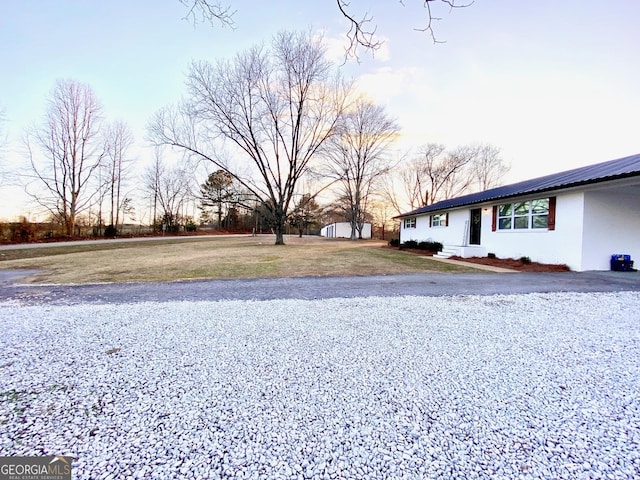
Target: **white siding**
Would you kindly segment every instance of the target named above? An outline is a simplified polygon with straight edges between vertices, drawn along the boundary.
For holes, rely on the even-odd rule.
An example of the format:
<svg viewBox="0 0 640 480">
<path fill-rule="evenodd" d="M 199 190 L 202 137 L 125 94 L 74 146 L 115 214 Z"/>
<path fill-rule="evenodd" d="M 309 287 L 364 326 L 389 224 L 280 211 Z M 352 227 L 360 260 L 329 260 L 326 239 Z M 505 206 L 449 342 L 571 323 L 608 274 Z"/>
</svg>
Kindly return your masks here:
<svg viewBox="0 0 640 480">
<path fill-rule="evenodd" d="M 422 241 L 431 240 L 450 245 L 462 245 L 465 229 L 465 222 L 469 220 L 470 213 L 468 209 L 462 210 L 457 210 L 449 211 L 449 219 L 448 226 L 429 227 L 429 221 L 430 215 L 420 216 L 416 218 L 416 228 L 404 229 L 404 220 L 401 225 L 400 240 L 402 242 L 410 240 Z"/>
<path fill-rule="evenodd" d="M 610 266 L 610 255 L 615 254 L 629 254 L 637 267 L 640 263 L 640 197 L 636 195 L 609 190 L 585 192 L 584 244 L 581 270 L 608 270 Z"/>
<path fill-rule="evenodd" d="M 550 231 L 545 229 L 535 230 L 524 230 L 492 231 L 492 211 L 491 207 L 483 209 L 482 228 L 482 244 L 491 253 L 495 253 L 498 258 L 514 258 L 529 257 L 532 261 L 555 264 L 566 264 L 573 270 L 581 270 L 582 236 L 582 222 L 584 206 L 582 191 L 556 195 L 556 229 Z M 545 198 L 539 196 L 530 198 Z"/>
</svg>

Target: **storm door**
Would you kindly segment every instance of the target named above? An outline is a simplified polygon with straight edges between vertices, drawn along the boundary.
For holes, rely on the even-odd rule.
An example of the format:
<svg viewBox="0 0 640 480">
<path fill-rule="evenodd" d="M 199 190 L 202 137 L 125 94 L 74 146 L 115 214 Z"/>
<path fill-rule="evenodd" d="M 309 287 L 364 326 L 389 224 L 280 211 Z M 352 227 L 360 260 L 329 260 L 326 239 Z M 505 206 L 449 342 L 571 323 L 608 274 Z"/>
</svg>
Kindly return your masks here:
<svg viewBox="0 0 640 480">
<path fill-rule="evenodd" d="M 481 209 L 471 209 L 470 214 L 470 220 L 469 241 L 470 245 L 480 245 L 481 241 L 481 222 L 482 214 Z"/>
</svg>

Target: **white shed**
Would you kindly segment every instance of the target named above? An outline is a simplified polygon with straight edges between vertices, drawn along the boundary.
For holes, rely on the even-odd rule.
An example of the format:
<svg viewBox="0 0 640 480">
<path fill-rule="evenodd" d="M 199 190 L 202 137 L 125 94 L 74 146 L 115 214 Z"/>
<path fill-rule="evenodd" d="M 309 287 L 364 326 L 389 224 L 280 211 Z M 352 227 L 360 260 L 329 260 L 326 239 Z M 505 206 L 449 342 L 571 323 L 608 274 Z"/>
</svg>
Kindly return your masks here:
<svg viewBox="0 0 640 480">
<path fill-rule="evenodd" d="M 335 222 L 324 226 L 321 230 L 321 236 L 328 238 L 351 238 L 351 224 L 348 222 Z M 363 239 L 368 239 L 372 238 L 372 226 L 370 223 L 366 223 L 363 225 L 362 236 Z"/>
</svg>

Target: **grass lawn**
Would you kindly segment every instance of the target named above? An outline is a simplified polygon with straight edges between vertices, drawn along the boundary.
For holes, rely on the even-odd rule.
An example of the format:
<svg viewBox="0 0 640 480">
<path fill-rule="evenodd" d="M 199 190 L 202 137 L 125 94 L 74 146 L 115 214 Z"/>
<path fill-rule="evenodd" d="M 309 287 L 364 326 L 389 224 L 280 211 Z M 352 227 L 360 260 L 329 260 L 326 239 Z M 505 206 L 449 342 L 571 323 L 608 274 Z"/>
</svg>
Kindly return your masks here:
<svg viewBox="0 0 640 480">
<path fill-rule="evenodd" d="M 240 237 L 213 236 L 209 237 L 121 243 L 99 242 L 95 244 L 9 250 L 0 250 L 0 269 L 35 269 L 40 271 L 26 280 L 31 283 L 77 284 L 106 282 L 167 281 L 184 279 L 325 276 L 388 274 L 427 272 L 474 272 L 476 269 L 441 263 L 429 258 L 385 248 L 386 242 L 370 241 L 331 240 L 318 237 L 286 237 L 286 246 L 274 246 L 272 236 Z"/>
</svg>

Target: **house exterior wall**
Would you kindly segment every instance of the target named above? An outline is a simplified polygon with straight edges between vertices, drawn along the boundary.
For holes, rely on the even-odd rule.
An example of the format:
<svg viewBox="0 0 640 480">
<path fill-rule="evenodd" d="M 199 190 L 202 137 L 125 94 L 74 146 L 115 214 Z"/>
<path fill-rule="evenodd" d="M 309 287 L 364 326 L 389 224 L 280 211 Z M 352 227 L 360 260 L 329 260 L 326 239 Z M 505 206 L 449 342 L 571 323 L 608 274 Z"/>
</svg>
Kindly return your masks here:
<svg viewBox="0 0 640 480">
<path fill-rule="evenodd" d="M 585 207 L 582 270 L 608 270 L 610 266 L 610 257 L 614 254 L 629 254 L 634 261 L 636 268 L 640 265 L 640 196 L 628 194 L 621 194 L 616 191 L 606 190 L 608 191 L 589 191 L 585 193 Z"/>
<path fill-rule="evenodd" d="M 629 157 L 493 189 L 439 202 L 432 206 L 420 208 L 401 216 L 400 240 L 431 240 L 443 243 L 446 253 L 464 256 L 493 254 L 501 258 L 513 258 L 528 257 L 535 261 L 546 263 L 562 263 L 577 271 L 592 270 L 610 270 L 611 255 L 630 255 L 636 268 L 640 268 L 640 154 Z M 472 228 L 475 245 L 470 246 L 471 212 L 480 209 L 481 225 L 479 243 L 476 228 Z M 531 202 L 528 214 L 521 204 L 517 209 L 499 208 L 502 204 L 510 204 L 553 197 L 546 206 L 546 202 Z M 437 214 L 440 218 L 448 213 L 447 227 L 430 226 L 430 218 Z M 503 217 L 494 218 L 495 212 L 503 212 Z M 473 224 L 477 225 L 478 216 L 474 213 Z"/>
<path fill-rule="evenodd" d="M 473 206 L 482 210 L 481 231 L 481 245 L 488 253 L 493 253 L 500 258 L 518 258 L 526 256 L 537 262 L 567 264 L 571 269 L 579 271 L 584 269 L 582 261 L 583 237 L 584 192 L 567 192 L 556 195 L 556 217 L 555 230 L 526 230 L 492 231 L 492 208 L 495 203 Z M 429 215 L 416 216 L 416 228 L 404 229 L 404 221 L 401 226 L 401 241 L 412 240 L 422 241 L 430 239 L 448 245 L 462 246 L 468 243 L 469 232 L 466 224 L 470 219 L 470 207 L 449 211 L 449 225 L 445 227 L 429 227 Z M 501 203 L 511 202 L 545 197 L 540 195 L 513 199 Z M 626 251 L 615 252 L 610 253 L 630 253 Z M 608 265 L 600 268 L 609 269 Z M 637 226 L 640 230 L 640 221 Z"/>
<path fill-rule="evenodd" d="M 481 244 L 486 247 L 488 252 L 495 253 L 498 258 L 515 258 L 528 257 L 537 262 L 555 264 L 566 264 L 573 270 L 581 270 L 582 245 L 583 231 L 582 221 L 584 208 L 584 194 L 580 192 L 556 194 L 556 222 L 555 230 L 542 229 L 538 230 L 529 229 L 525 230 L 492 231 L 492 208 L 483 208 Z M 539 196 L 527 198 L 545 198 Z"/>
<path fill-rule="evenodd" d="M 410 240 L 425 241 L 430 239 L 444 244 L 453 245 L 460 245 L 463 240 L 464 233 L 465 221 L 469 220 L 469 210 L 467 209 L 449 211 L 449 219 L 448 226 L 444 227 L 430 227 L 429 224 L 430 215 L 425 215 L 416 217 L 416 228 L 404 228 L 404 221 L 401 225 L 400 236 L 400 242 L 404 242 Z"/>
</svg>

